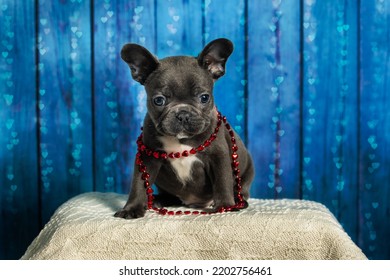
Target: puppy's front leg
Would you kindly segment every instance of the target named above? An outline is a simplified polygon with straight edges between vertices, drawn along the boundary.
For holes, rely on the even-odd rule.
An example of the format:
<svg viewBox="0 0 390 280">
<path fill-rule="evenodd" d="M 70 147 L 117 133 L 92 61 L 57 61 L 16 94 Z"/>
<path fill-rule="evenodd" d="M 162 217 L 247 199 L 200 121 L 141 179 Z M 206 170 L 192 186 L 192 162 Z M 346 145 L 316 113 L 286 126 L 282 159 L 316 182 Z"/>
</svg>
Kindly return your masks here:
<svg viewBox="0 0 390 280">
<path fill-rule="evenodd" d="M 127 219 L 135 218 L 139 218 L 144 216 L 147 208 L 147 199 L 145 185 L 145 181 L 141 178 L 142 174 L 139 171 L 139 166 L 135 164 L 134 166 L 134 170 L 131 189 L 128 199 L 123 209 L 116 212 L 114 216 Z M 150 176 L 148 180 L 151 186 L 154 183 L 162 163 L 156 160 L 151 160 L 151 158 L 145 158 L 143 162 L 147 169 L 147 171 Z"/>
<path fill-rule="evenodd" d="M 232 171 L 230 158 L 229 154 L 223 153 L 219 153 L 221 154 L 216 154 L 213 158 L 212 167 L 215 178 L 215 181 L 213 185 L 213 195 L 214 205 L 215 211 L 222 207 L 232 206 L 235 204 L 234 195 L 234 179 L 232 173 L 227 171 Z"/>
</svg>

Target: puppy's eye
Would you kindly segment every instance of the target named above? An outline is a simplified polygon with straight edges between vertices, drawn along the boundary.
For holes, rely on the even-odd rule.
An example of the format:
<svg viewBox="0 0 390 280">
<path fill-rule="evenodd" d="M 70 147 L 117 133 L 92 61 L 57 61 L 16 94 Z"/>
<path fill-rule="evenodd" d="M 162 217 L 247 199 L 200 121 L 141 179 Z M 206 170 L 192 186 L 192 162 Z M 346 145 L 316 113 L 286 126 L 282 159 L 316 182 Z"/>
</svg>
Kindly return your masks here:
<svg viewBox="0 0 390 280">
<path fill-rule="evenodd" d="M 201 103 L 205 103 L 204 104 L 208 102 L 210 99 L 210 95 L 208 94 L 202 94 L 200 97 L 200 99 Z"/>
<path fill-rule="evenodd" d="M 153 99 L 153 103 L 157 106 L 161 106 L 165 105 L 166 100 L 164 96 L 158 96 Z"/>
</svg>

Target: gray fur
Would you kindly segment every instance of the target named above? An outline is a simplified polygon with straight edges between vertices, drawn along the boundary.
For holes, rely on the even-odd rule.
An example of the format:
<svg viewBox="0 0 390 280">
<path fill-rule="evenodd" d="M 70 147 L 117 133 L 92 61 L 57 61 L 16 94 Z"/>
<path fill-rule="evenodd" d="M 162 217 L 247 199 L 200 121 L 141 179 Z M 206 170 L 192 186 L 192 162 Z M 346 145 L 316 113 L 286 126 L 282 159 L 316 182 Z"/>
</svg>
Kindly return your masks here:
<svg viewBox="0 0 390 280">
<path fill-rule="evenodd" d="M 215 81 L 225 73 L 225 64 L 233 49 L 232 43 L 226 39 L 217 39 L 208 44 L 203 50 L 198 57 L 176 56 L 158 60 L 148 51 L 144 48 L 135 44 L 128 44 L 124 46 L 121 53 L 122 57 L 130 67 L 133 78 L 145 86 L 147 94 L 147 113 L 144 121 L 143 140 L 146 146 L 154 150 L 175 149 L 183 150 L 189 147 L 196 147 L 207 139 L 213 133 L 217 123 L 217 113 L 215 107 L 213 95 L 213 86 Z M 150 175 L 149 182 L 157 186 L 160 194 L 155 197 L 155 202 L 159 207 L 177 204 L 184 204 L 190 207 L 207 207 L 212 205 L 215 209 L 234 205 L 234 178 L 232 174 L 231 145 L 230 135 L 222 124 L 215 141 L 203 151 L 184 159 L 170 159 L 164 160 L 151 157 L 142 157 Z M 114 216 L 125 218 L 137 218 L 145 215 L 147 199 L 143 182 L 136 165 L 128 201 L 122 210 L 118 211 Z M 239 136 L 235 133 L 238 151 L 243 190 L 242 195 L 246 201 L 249 196 L 249 188 L 254 176 L 254 170 L 252 160 Z M 201 95 L 209 95 L 210 99 L 203 104 Z M 165 99 L 165 104 L 160 107 L 154 103 L 162 103 L 161 99 Z"/>
</svg>

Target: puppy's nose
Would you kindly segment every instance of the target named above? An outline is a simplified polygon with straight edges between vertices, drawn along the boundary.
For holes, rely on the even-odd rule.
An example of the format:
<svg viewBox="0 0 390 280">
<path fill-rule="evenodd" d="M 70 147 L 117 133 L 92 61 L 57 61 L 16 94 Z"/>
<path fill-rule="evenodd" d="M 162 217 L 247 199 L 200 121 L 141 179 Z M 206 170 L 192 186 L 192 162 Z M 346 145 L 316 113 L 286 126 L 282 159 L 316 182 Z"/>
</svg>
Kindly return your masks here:
<svg viewBox="0 0 390 280">
<path fill-rule="evenodd" d="M 181 123 L 189 123 L 189 122 L 191 118 L 191 114 L 187 111 L 181 111 L 176 114 L 176 119 Z"/>
</svg>

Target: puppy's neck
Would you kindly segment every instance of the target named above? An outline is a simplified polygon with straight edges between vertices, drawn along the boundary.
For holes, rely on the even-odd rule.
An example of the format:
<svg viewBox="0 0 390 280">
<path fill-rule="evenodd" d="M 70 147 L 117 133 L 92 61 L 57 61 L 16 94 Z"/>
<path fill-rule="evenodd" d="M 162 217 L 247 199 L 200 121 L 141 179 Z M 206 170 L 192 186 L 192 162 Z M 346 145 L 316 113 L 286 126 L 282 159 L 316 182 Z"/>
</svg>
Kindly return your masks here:
<svg viewBox="0 0 390 280">
<path fill-rule="evenodd" d="M 191 147 L 180 142 L 180 138 L 172 136 L 161 136 L 157 139 L 162 143 L 163 149 L 163 150 L 169 154 L 170 153 L 174 153 L 178 152 L 182 153 L 183 151 L 191 149 Z"/>
<path fill-rule="evenodd" d="M 200 160 L 194 155 L 189 157 L 182 157 L 178 159 L 172 159 L 170 162 L 179 180 L 185 185 L 187 181 L 191 179 L 192 171 L 191 173 L 193 163 Z M 177 152 L 181 153 L 186 150 L 190 150 L 191 148 L 189 145 L 181 144 L 177 138 L 172 136 L 159 136 L 159 141 L 163 144 L 163 148 L 165 152 L 170 153 L 177 153 Z"/>
</svg>

